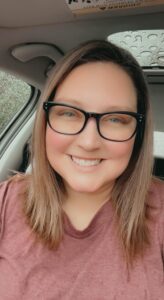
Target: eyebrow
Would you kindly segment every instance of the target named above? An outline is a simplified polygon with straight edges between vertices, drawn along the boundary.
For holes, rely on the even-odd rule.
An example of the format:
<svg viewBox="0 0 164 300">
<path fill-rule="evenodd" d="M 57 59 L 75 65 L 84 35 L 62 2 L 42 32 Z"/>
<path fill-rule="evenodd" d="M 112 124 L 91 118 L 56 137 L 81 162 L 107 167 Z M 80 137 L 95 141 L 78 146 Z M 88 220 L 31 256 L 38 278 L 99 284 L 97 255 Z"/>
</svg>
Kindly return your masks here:
<svg viewBox="0 0 164 300">
<path fill-rule="evenodd" d="M 136 112 L 136 109 L 134 107 L 122 106 L 117 106 L 111 105 L 113 106 L 109 106 L 105 108 L 102 112 L 102 113 L 104 112 L 121 111 L 127 111 Z M 64 99 L 63 100 L 61 99 L 54 99 L 54 102 L 62 103 L 63 104 L 70 105 L 74 106 L 74 104 L 77 108 L 81 109 L 86 110 L 85 107 L 83 107 L 82 103 L 80 101 L 73 99 L 66 99 L 68 100 Z"/>
</svg>

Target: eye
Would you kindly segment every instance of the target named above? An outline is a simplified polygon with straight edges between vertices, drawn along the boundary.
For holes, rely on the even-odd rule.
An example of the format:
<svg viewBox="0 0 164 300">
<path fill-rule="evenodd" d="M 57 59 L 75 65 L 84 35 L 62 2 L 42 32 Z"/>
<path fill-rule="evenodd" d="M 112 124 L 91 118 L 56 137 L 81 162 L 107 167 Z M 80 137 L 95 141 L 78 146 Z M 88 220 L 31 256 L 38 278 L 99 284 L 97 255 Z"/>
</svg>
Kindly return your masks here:
<svg viewBox="0 0 164 300">
<path fill-rule="evenodd" d="M 76 109 L 70 107 L 58 106 L 54 106 L 52 110 L 51 111 L 51 116 L 56 119 L 57 118 L 62 120 L 77 121 L 83 119 L 84 117 L 82 113 Z"/>
<path fill-rule="evenodd" d="M 108 114 L 110 115 L 105 115 L 102 120 L 103 123 L 107 125 L 120 126 L 118 125 L 123 126 L 127 126 L 131 124 L 136 123 L 135 117 L 134 119 L 132 116 L 125 114 Z"/>
<path fill-rule="evenodd" d="M 71 118 L 76 117 L 78 116 L 78 112 L 75 110 L 70 108 L 56 107 L 55 110 L 55 114 L 59 117 L 64 117 Z"/>
<path fill-rule="evenodd" d="M 113 123 L 123 123 L 124 120 L 120 119 L 122 118 L 114 117 L 109 117 L 108 120 L 109 121 Z"/>
<path fill-rule="evenodd" d="M 111 115 L 105 115 L 103 119 L 103 121 L 108 122 L 115 124 L 125 124 L 129 122 L 129 117 L 125 115 L 119 115 L 115 114 L 113 115 L 109 114 Z"/>
<path fill-rule="evenodd" d="M 62 116 L 71 117 L 73 117 L 77 114 L 73 113 L 75 112 L 70 110 L 66 110 L 62 112 L 60 112 L 61 117 Z"/>
</svg>

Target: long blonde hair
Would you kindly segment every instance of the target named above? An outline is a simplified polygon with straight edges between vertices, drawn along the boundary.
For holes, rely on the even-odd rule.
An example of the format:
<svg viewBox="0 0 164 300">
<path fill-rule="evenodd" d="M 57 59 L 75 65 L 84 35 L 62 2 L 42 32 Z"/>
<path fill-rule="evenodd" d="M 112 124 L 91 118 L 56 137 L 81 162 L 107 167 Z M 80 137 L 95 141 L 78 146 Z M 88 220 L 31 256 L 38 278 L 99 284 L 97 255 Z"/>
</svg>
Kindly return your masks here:
<svg viewBox="0 0 164 300">
<path fill-rule="evenodd" d="M 58 86 L 71 71 L 78 66 L 93 61 L 103 61 L 116 63 L 130 76 L 134 84 L 137 95 L 138 112 L 145 115 L 145 122 L 141 128 L 139 128 L 136 134 L 133 152 L 129 163 L 126 169 L 123 173 L 117 180 L 112 193 L 112 200 L 118 220 L 118 233 L 123 244 L 126 253 L 129 260 L 133 260 L 136 255 L 141 253 L 149 242 L 149 237 L 146 222 L 146 199 L 152 176 L 153 152 L 153 135 L 151 111 L 147 88 L 141 68 L 133 57 L 126 51 L 106 41 L 89 41 L 77 47 L 71 51 L 57 64 L 53 73 L 48 81 L 38 108 L 32 139 L 32 151 L 31 156 L 32 170 L 31 175 L 26 175 L 26 180 L 28 180 L 26 195 L 24 205 L 24 212 L 32 229 L 36 234 L 40 238 L 51 247 L 57 248 L 62 240 L 63 234 L 62 205 L 61 201 L 64 188 L 61 177 L 54 171 L 50 165 L 46 155 L 45 137 L 46 129 L 46 117 L 42 107 L 43 102 L 54 99 L 55 92 Z"/>
</svg>

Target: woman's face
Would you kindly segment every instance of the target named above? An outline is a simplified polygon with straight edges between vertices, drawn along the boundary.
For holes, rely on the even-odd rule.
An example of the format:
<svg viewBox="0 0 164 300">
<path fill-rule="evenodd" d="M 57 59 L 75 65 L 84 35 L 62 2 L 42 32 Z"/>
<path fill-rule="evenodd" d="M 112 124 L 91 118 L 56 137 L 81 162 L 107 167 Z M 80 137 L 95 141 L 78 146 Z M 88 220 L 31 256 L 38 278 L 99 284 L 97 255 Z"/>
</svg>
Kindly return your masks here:
<svg viewBox="0 0 164 300">
<path fill-rule="evenodd" d="M 96 193 L 109 189 L 114 184 L 116 179 L 123 173 L 127 166 L 133 149 L 134 141 L 134 136 L 131 140 L 123 142 L 115 142 L 103 139 L 97 131 L 96 122 L 94 118 L 90 118 L 84 130 L 80 133 L 76 135 L 65 135 L 54 132 L 47 124 L 46 135 L 46 149 L 49 162 L 52 167 L 63 179 L 66 189 L 72 190 L 77 192 Z M 110 62 L 93 62 L 75 68 L 66 78 L 58 88 L 55 97 L 54 101 L 78 107 L 86 111 L 100 113 L 122 110 L 136 112 L 137 108 L 136 92 L 132 81 L 125 71 L 115 64 Z"/>
</svg>

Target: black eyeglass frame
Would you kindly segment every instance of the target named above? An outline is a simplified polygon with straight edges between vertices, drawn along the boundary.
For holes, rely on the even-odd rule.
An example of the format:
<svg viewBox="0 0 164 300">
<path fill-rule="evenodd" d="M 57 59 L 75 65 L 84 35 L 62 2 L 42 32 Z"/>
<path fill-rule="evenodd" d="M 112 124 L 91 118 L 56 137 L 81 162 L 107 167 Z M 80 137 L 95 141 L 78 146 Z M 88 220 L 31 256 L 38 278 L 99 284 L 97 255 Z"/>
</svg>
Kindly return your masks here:
<svg viewBox="0 0 164 300">
<path fill-rule="evenodd" d="M 95 118 L 98 132 L 101 137 L 107 140 L 117 142 L 124 142 L 129 140 L 135 135 L 138 130 L 142 130 L 142 126 L 144 119 L 144 115 L 140 113 L 133 112 L 127 111 L 116 111 L 101 113 L 87 112 L 81 109 L 74 106 L 62 103 L 60 103 L 52 101 L 45 101 L 47 102 L 43 102 L 43 108 L 46 113 L 46 119 L 51 129 L 56 132 L 65 135 L 76 135 L 82 132 L 86 126 L 87 123 L 90 117 Z M 137 123 L 135 130 L 131 136 L 128 139 L 124 140 L 119 140 L 109 139 L 105 137 L 101 134 L 99 123 L 99 121 L 104 115 L 111 114 L 117 114 L 115 113 L 119 114 L 132 116 L 136 119 Z M 85 120 L 83 126 L 78 132 L 70 134 L 71 133 L 63 133 L 56 130 L 51 126 L 49 119 L 49 111 L 52 106 L 60 106 L 67 107 L 75 109 L 79 111 L 85 116 Z"/>
</svg>

